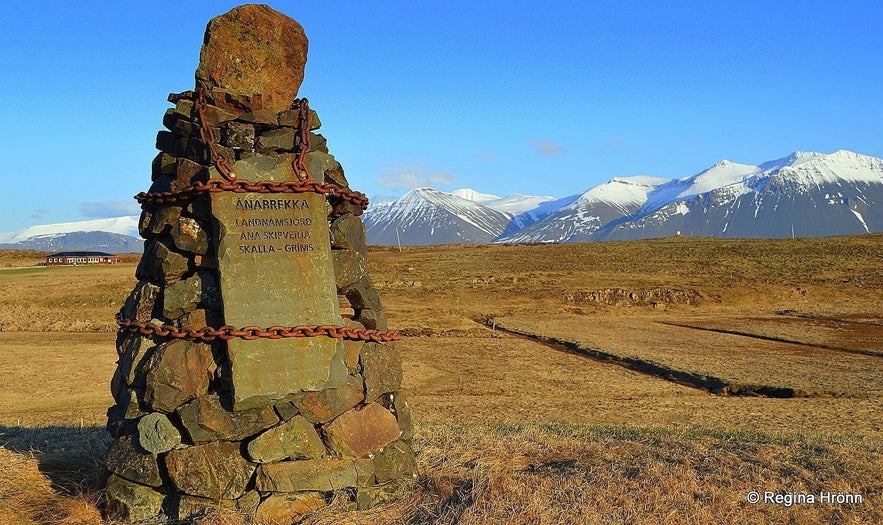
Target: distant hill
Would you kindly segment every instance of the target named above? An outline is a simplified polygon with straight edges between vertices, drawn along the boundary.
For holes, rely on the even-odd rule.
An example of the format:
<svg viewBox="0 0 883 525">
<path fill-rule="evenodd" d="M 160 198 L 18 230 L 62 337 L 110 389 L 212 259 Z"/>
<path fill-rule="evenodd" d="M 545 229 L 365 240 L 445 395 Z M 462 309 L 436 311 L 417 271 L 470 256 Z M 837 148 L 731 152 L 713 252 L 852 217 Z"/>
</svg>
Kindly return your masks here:
<svg viewBox="0 0 883 525">
<path fill-rule="evenodd" d="M 578 194 L 557 199 L 519 195 L 502 198 L 461 189 L 449 194 L 429 188 L 415 190 L 396 201 L 369 208 L 365 218 L 369 244 L 396 244 L 395 231 L 401 244 L 419 245 L 464 242 L 548 243 L 638 239 L 683 235 L 710 237 L 780 238 L 794 236 L 808 237 L 883 232 L 883 160 L 843 150 L 830 154 L 800 152 L 755 166 L 723 160 L 697 174 L 678 179 L 664 179 L 647 176 L 616 178 Z M 499 204 L 508 199 L 518 204 L 506 209 Z M 478 227 L 480 233 L 465 225 Z"/>
<path fill-rule="evenodd" d="M 138 235 L 138 216 L 125 216 L 114 218 L 32 226 L 15 232 L 0 233 L 0 249 L 30 249 L 50 252 L 57 251 L 86 250 L 114 253 L 137 253 L 143 251 L 143 240 Z"/>
</svg>

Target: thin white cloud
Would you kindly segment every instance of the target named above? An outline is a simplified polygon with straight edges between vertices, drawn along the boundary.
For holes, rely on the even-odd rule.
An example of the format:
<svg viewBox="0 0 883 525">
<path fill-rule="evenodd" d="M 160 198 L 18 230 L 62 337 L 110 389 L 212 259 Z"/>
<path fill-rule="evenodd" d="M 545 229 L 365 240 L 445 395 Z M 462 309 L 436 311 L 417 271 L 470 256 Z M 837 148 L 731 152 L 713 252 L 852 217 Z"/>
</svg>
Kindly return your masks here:
<svg viewBox="0 0 883 525">
<path fill-rule="evenodd" d="M 545 158 L 556 156 L 566 152 L 567 148 L 559 145 L 549 140 L 543 139 L 532 139 L 532 144 L 537 153 L 542 157 L 547 157 Z"/>
<path fill-rule="evenodd" d="M 383 175 L 376 180 L 377 184 L 386 188 L 410 190 L 415 188 L 427 186 L 432 187 L 449 186 L 457 176 L 447 171 L 439 170 L 430 170 L 418 163 L 413 164 L 398 164 L 384 168 Z"/>
<path fill-rule="evenodd" d="M 89 202 L 80 204 L 79 211 L 83 216 L 93 218 L 108 218 L 124 216 L 136 215 L 140 213 L 140 205 L 133 200 L 131 202 L 127 201 Z"/>
</svg>

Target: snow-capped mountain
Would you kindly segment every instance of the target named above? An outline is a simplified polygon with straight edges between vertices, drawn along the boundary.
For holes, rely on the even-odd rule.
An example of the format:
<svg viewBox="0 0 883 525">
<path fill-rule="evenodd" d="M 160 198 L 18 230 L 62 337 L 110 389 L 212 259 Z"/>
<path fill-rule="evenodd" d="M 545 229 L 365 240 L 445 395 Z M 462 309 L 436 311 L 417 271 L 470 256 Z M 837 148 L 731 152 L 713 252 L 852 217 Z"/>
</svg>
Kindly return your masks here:
<svg viewBox="0 0 883 525">
<path fill-rule="evenodd" d="M 396 242 L 394 234 L 398 227 L 401 244 L 430 244 L 446 242 L 485 242 L 500 226 L 486 227 L 478 234 L 467 234 L 460 222 L 481 222 L 472 215 L 487 216 L 488 211 L 497 211 L 509 217 L 508 221 L 493 242 L 521 242 L 538 243 L 633 239 L 682 235 L 733 237 L 777 237 L 838 235 L 883 231 L 883 159 L 842 150 L 830 154 L 796 152 L 786 157 L 757 165 L 743 164 L 723 160 L 696 174 L 678 179 L 663 179 L 644 175 L 612 179 L 583 193 L 560 198 L 513 195 L 504 197 L 467 190 L 458 190 L 449 194 L 425 188 L 410 193 L 398 201 L 371 207 L 366 215 L 369 243 L 392 244 Z M 500 224 L 487 219 L 483 224 Z"/>
<path fill-rule="evenodd" d="M 723 161 L 695 175 L 675 180 L 668 180 L 634 177 L 614 180 L 591 189 L 570 205 L 532 226 L 497 239 L 502 242 L 563 242 L 634 239 L 682 235 L 730 237 L 771 237 L 839 235 L 883 231 L 883 160 L 842 150 L 831 154 L 797 152 L 787 157 L 754 166 Z"/>
<path fill-rule="evenodd" d="M 431 188 L 418 188 L 399 198 L 386 197 L 374 198 L 363 217 L 369 244 L 414 245 L 457 243 L 515 242 L 538 243 L 621 240 L 684 235 L 724 237 L 774 237 L 838 235 L 883 232 L 883 159 L 842 150 L 829 154 L 799 152 L 754 166 L 723 160 L 696 174 L 678 179 L 662 179 L 645 175 L 613 179 L 579 194 L 559 198 L 516 194 L 503 197 L 466 188 L 447 193 Z M 16 232 L 0 233 L 0 248 L 26 248 L 53 251 L 89 249 L 118 253 L 142 251 L 144 242 L 138 237 L 138 215 L 117 218 L 34 226 Z"/>
<path fill-rule="evenodd" d="M 650 194 L 660 185 L 669 180 L 645 176 L 637 176 L 625 178 L 615 178 L 608 182 L 597 186 L 581 194 L 553 201 L 560 206 L 550 206 L 533 214 L 539 219 L 520 229 L 508 232 L 498 240 L 502 242 L 565 242 L 588 241 L 597 231 L 610 222 L 636 213 L 646 205 Z M 542 217 L 543 210 L 549 213 Z"/>
<path fill-rule="evenodd" d="M 0 233 L 0 248 L 13 249 L 33 249 L 45 251 L 87 250 L 94 250 L 115 253 L 140 252 L 143 248 L 143 241 L 138 235 L 138 215 L 112 218 L 31 226 L 15 232 Z"/>
<path fill-rule="evenodd" d="M 478 202 L 430 188 L 416 188 L 393 203 L 385 203 L 367 211 L 363 218 L 369 243 L 391 245 L 419 245 L 461 243 L 487 243 L 498 237 L 511 219 L 510 215 L 485 206 Z M 464 194 L 475 198 L 471 193 Z"/>
</svg>

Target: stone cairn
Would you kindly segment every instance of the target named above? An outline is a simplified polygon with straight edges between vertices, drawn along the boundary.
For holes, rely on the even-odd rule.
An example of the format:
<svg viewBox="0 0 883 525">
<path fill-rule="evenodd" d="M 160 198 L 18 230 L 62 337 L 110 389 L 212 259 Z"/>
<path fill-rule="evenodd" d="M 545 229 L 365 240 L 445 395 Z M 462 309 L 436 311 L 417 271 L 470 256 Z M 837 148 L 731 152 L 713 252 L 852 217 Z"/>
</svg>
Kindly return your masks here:
<svg viewBox="0 0 883 525">
<path fill-rule="evenodd" d="M 263 5 L 244 5 L 209 22 L 196 73 L 196 90 L 172 95 L 157 139 L 150 191 L 135 197 L 143 204 L 139 232 L 147 240 L 136 274 L 138 282 L 118 315 L 118 364 L 110 386 L 116 403 L 108 412 L 108 429 L 116 439 L 107 455 L 106 511 L 110 518 L 136 521 L 156 519 L 193 520 L 213 509 L 236 509 L 260 523 L 289 523 L 337 498 L 346 497 L 355 508 L 367 508 L 396 496 L 417 478 L 410 410 L 401 393 L 401 363 L 378 295 L 366 271 L 366 239 L 360 216 L 368 200 L 350 189 L 340 164 L 330 155 L 317 117 L 302 100 L 293 102 L 303 77 L 308 42 L 299 23 Z M 342 314 L 338 297 L 345 298 L 350 306 Z"/>
</svg>

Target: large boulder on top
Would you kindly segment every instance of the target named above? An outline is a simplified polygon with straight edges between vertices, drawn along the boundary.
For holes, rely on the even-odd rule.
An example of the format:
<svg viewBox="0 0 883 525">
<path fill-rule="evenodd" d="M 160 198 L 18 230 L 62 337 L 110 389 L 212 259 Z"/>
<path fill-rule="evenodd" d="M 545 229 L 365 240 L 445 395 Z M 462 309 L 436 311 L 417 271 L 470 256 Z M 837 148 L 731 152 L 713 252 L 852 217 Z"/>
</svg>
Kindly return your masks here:
<svg viewBox="0 0 883 525">
<path fill-rule="evenodd" d="M 308 41 L 301 24 L 264 4 L 245 4 L 211 20 L 207 25 L 196 75 L 197 86 L 202 86 L 213 93 L 216 105 L 223 107 L 229 102 L 240 112 L 263 109 L 276 113 L 289 109 L 303 80 L 308 48 Z M 246 101 L 251 107 L 235 107 L 236 102 Z M 251 95 L 260 94 L 259 101 Z"/>
</svg>

